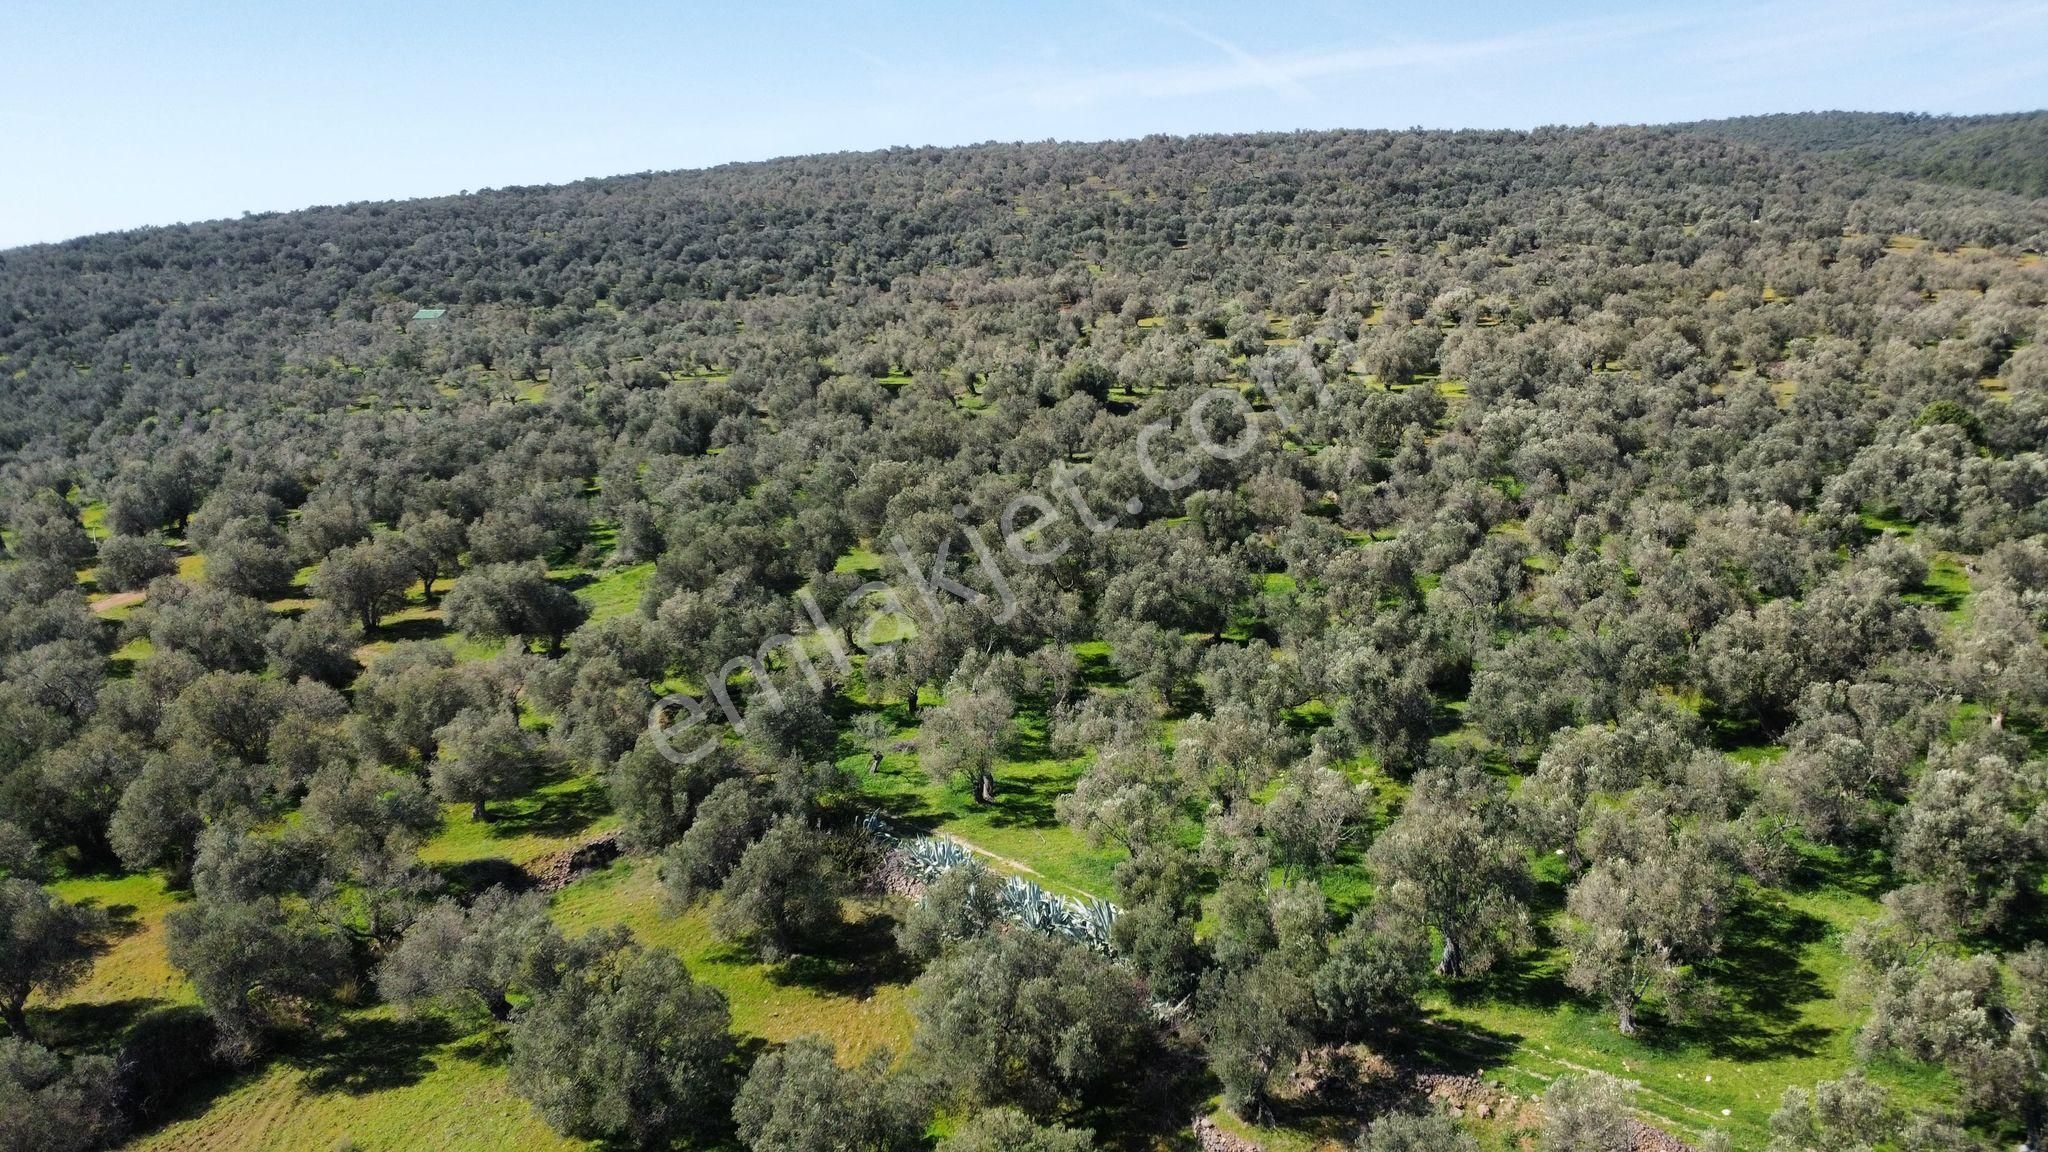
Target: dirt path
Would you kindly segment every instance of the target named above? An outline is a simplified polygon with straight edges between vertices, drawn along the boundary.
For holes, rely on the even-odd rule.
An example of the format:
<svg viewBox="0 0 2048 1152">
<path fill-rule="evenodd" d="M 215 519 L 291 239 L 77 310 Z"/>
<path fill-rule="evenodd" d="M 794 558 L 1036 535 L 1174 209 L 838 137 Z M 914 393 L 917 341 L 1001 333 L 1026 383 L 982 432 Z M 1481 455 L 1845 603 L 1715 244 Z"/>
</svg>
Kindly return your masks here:
<svg viewBox="0 0 2048 1152">
<path fill-rule="evenodd" d="M 1045 876 L 1026 863 L 991 851 L 951 832 L 941 832 L 948 838 L 953 840 L 971 852 L 986 858 L 1017 872 L 1051 883 Z M 1093 895 L 1075 887 L 1074 891 L 1091 896 Z M 1071 885 L 1060 885 L 1065 888 Z"/>
<path fill-rule="evenodd" d="M 89 606 L 96 613 L 105 613 L 132 606 L 141 602 L 146 597 L 143 589 L 112 594 L 90 601 Z"/>
</svg>

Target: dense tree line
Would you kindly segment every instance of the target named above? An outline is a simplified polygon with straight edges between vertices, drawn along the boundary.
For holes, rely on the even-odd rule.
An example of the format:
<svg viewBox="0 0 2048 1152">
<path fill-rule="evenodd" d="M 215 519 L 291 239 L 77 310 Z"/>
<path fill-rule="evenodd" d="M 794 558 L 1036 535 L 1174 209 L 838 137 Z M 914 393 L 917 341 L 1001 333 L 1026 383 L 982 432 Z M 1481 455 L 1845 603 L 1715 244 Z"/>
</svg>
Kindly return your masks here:
<svg viewBox="0 0 2048 1152">
<path fill-rule="evenodd" d="M 0 1092 L 27 1148 L 53 1131 L 86 1145 L 151 1114 L 139 1053 L 171 1030 L 231 1063 L 258 1059 L 370 997 L 504 1031 L 510 1080 L 560 1132 L 655 1148 L 736 1138 L 754 1148 L 919 1149 L 940 1115 L 947 1149 L 1073 1148 L 1120 1136 L 1184 1068 L 1251 1122 L 1274 1119 L 1305 1052 L 1413 1035 L 1429 991 L 1483 997 L 1554 938 L 1566 988 L 1632 1036 L 1714 1017 L 1730 921 L 1843 859 L 1869 871 L 1885 912 L 1846 944 L 1870 1001 L 1860 1057 L 1944 1068 L 1957 1088 L 1903 1137 L 1886 1087 L 1859 1074 L 1789 1091 L 1772 1129 L 1782 1147 L 1968 1147 L 2043 1132 L 2042 922 L 2048 854 L 2048 354 L 2047 205 L 1682 129 L 1548 129 L 1530 133 L 1337 133 L 891 151 L 247 218 L 0 253 L 0 433 L 7 512 L 0 616 Z M 956 869 L 900 911 L 896 949 L 916 972 L 911 1050 L 847 1065 L 811 1039 L 757 1054 L 734 1037 L 730 1004 L 671 954 L 609 933 L 565 936 L 537 897 L 449 881 L 419 858 L 452 803 L 480 823 L 564 775 L 600 780 L 626 846 L 737 949 L 778 965 L 832 946 L 847 896 L 874 872 L 862 780 L 896 755 L 973 804 L 1005 796 L 1004 764 L 1038 744 L 1084 768 L 1050 815 L 1116 855 L 1112 956 L 1004 924 L 987 869 Z M 34 1006 L 80 979 L 109 925 L 49 886 L 59 876 L 153 869 L 183 891 L 165 938 L 205 1011 L 137 1030 L 125 1059 L 38 1046 Z M 1628 1123 L 1628 1085 L 1589 1077 L 1552 1093 L 1548 1147 L 1609 1149 Z M 647 716 L 677 684 L 742 722 L 693 759 L 666 755 Z M 1439 1118 L 1389 1115 L 1368 1128 L 1362 1148 L 1462 1148 Z M 596 612 L 577 581 L 644 564 L 638 603 Z M 1243 450 L 1202 451 L 1189 415 L 1222 388 L 1208 431 Z M 903 591 L 889 613 L 852 598 L 872 576 Z"/>
</svg>

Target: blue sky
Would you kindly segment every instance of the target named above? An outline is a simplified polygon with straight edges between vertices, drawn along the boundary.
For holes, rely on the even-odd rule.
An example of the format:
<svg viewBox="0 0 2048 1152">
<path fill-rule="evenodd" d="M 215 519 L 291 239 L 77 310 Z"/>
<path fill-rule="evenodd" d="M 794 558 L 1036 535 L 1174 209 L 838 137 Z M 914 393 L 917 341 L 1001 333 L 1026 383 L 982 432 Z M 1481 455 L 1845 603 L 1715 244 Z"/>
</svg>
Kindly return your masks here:
<svg viewBox="0 0 2048 1152">
<path fill-rule="evenodd" d="M 365 199 L 383 199 L 823 151 L 1005 139 L 1098 139 L 1155 133 L 1346 127 L 1531 127 L 1539 124 L 1649 122 L 1824 108 L 1970 112 L 2048 107 L 2048 3 L 1799 2 L 1546 4 L 1275 2 L 1252 5 L 1046 2 L 1014 5 L 850 2 L 831 5 L 631 3 L 144 3 L 6 0 L 0 10 L 0 247 L 113 229 Z"/>
</svg>

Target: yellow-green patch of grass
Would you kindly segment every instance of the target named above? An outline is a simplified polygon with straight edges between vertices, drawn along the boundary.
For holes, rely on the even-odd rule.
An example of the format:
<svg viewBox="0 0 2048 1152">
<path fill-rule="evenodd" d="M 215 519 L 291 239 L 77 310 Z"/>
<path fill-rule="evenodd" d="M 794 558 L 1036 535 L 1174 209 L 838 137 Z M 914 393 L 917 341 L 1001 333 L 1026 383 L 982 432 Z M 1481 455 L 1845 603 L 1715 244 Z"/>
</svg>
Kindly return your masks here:
<svg viewBox="0 0 2048 1152">
<path fill-rule="evenodd" d="M 521 866 L 556 851 L 575 846 L 618 825 L 611 812 L 601 783 L 594 776 L 576 775 L 548 783 L 521 797 L 493 802 L 487 807 L 492 819 L 486 822 L 471 821 L 467 804 L 446 805 L 442 829 L 421 848 L 420 858 L 429 864 L 454 865 L 496 858 Z"/>
<path fill-rule="evenodd" d="M 429 1017 L 401 1020 L 383 1008 L 349 1015 L 329 1035 L 308 1043 L 306 1051 L 275 1060 L 240 1077 L 201 1112 L 147 1134 L 129 1145 L 136 1150 L 206 1150 L 210 1152 L 295 1152 L 342 1147 L 397 1152 L 490 1152 L 510 1148 L 543 1152 L 569 1152 L 593 1147 L 555 1134 L 528 1102 L 512 1091 L 505 1075 L 503 1039 L 489 1033 L 455 1038 L 448 1027 Z"/>
<path fill-rule="evenodd" d="M 177 559 L 177 576 L 188 582 L 197 582 L 203 579 L 205 570 L 205 558 L 201 553 L 180 555 Z"/>
<path fill-rule="evenodd" d="M 124 677 L 130 674 L 137 663 L 146 658 L 154 652 L 153 644 L 145 634 L 131 639 L 113 652 L 109 657 L 110 675 Z"/>
<path fill-rule="evenodd" d="M 841 573 L 859 573 L 880 572 L 883 567 L 883 561 L 880 555 L 860 546 L 854 546 L 835 561 L 835 571 Z"/>
<path fill-rule="evenodd" d="M 170 1003 L 194 1002 L 190 984 L 169 962 L 165 945 L 165 916 L 186 898 L 166 888 L 160 874 L 145 873 L 120 876 L 94 876 L 59 880 L 51 888 L 67 901 L 101 908 L 109 917 L 110 928 L 105 949 L 96 957 L 88 977 L 53 1001 L 32 997 L 29 1008 L 58 1012 L 79 1007 L 110 1008 L 124 1004 L 142 1006 L 147 1002 Z"/>
<path fill-rule="evenodd" d="M 654 572 L 654 563 L 646 562 L 613 569 L 602 573 L 590 583 L 576 590 L 575 595 L 589 606 L 591 621 L 600 621 L 629 614 L 637 610 L 642 592 Z"/>
<path fill-rule="evenodd" d="M 1492 1037 L 1473 1040 L 1467 1051 L 1488 1061 L 1487 1073 L 1532 1090 L 1558 1075 L 1594 1068 L 1640 1082 L 1639 1108 L 1679 1136 L 1712 1128 L 1726 1131 L 1739 1149 L 1761 1149 L 1769 1140 L 1768 1123 L 1785 1087 L 1838 1077 L 1855 1063 L 1854 1038 L 1865 1008 L 1846 986 L 1850 962 L 1839 944 L 1845 931 L 1880 911 L 1874 902 L 1839 888 L 1826 886 L 1792 893 L 1769 890 L 1750 895 L 1731 916 L 1721 959 L 1710 974 L 1722 991 L 1719 1007 L 1682 1026 L 1647 1021 L 1639 1038 L 1621 1037 L 1609 1012 L 1569 991 L 1561 977 L 1568 959 L 1561 948 L 1545 949 L 1523 959 L 1488 987 L 1509 995 L 1431 1002 L 1443 1022 Z M 1875 1073 L 1914 1100 L 1925 1100 L 1940 1089 L 1935 1083 L 1878 1068 Z"/>
<path fill-rule="evenodd" d="M 1113 870 L 1125 854 L 1119 847 L 1091 847 L 1084 837 L 1059 821 L 1055 809 L 1057 798 L 1072 790 L 1088 762 L 1086 757 L 1070 760 L 1046 758 L 1006 760 L 996 768 L 997 794 L 993 804 L 976 804 L 966 786 L 937 784 L 920 766 L 914 753 L 891 753 L 873 776 L 864 775 L 866 756 L 848 761 L 860 778 L 863 791 L 897 818 L 970 843 L 996 858 L 996 865 L 1072 895 L 1092 895 L 1108 898 L 1114 893 Z"/>
<path fill-rule="evenodd" d="M 641 944 L 674 950 L 696 978 L 723 991 L 729 1000 L 736 1031 L 777 1043 L 816 1033 L 833 1041 L 842 1060 L 853 1061 L 884 1047 L 901 1055 L 909 1044 L 912 1026 L 905 983 L 868 982 L 877 966 L 872 957 L 848 957 L 843 962 L 849 971 L 818 974 L 822 966 L 803 960 L 767 967 L 721 940 L 711 929 L 709 905 L 701 904 L 670 916 L 655 861 L 630 857 L 603 872 L 585 878 L 559 892 L 552 901 L 555 918 L 571 934 L 622 924 Z M 848 909 L 853 918 L 876 914 L 879 910 L 856 903 Z"/>
</svg>

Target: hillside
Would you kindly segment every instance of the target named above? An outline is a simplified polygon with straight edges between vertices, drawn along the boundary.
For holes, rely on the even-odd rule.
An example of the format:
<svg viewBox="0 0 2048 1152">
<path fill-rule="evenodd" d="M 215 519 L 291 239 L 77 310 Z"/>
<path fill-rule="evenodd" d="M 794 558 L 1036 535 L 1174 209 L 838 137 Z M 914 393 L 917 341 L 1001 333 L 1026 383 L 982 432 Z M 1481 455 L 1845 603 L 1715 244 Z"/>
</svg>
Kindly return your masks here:
<svg viewBox="0 0 2048 1152">
<path fill-rule="evenodd" d="M 2004 191 L 2033 198 L 2048 196 L 2048 113 L 2038 112 L 1991 116 L 1933 116 L 1906 114 L 1829 112 L 1785 114 L 1700 122 L 1684 126 L 1686 130 L 1776 148 L 1819 155 L 1881 173 L 1976 188 Z"/>
<path fill-rule="evenodd" d="M 2048 365 L 2037 116 L 1948 121 L 1827 114 L 1669 127 L 1222 136 L 829 155 L 151 229 L 0 252 L 0 990 L 20 992 L 0 1043 L 0 1148 L 1193 1148 L 1199 1123 L 1273 1149 L 1561 1147 L 1566 1122 L 1703 1149 L 1991 1149 L 2038 1137 L 2048 1114 Z"/>
</svg>

